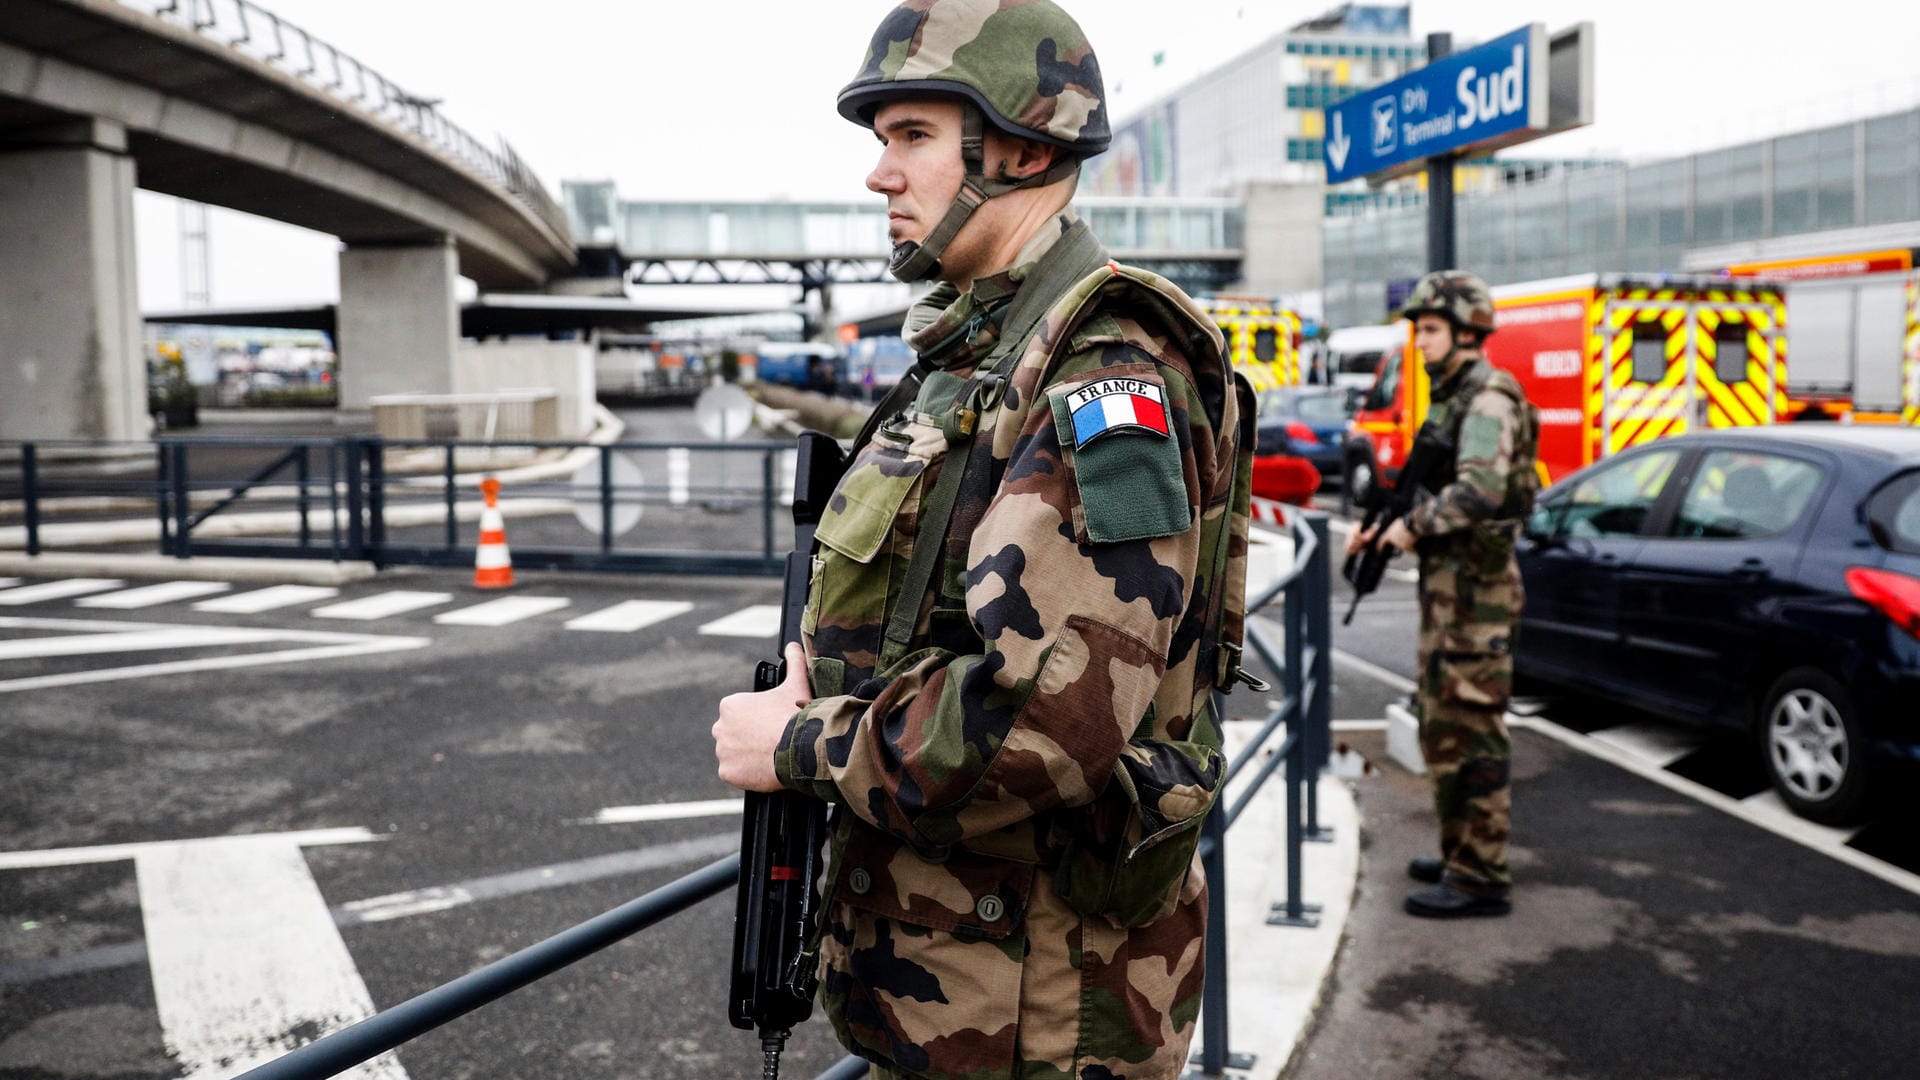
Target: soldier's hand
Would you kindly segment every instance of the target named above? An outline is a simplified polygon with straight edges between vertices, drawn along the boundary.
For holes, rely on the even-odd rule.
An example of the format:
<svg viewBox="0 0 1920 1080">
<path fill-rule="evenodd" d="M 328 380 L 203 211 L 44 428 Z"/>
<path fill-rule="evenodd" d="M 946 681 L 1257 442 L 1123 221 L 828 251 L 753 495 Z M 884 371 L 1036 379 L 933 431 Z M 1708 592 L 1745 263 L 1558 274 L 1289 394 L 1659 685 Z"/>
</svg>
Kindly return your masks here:
<svg viewBox="0 0 1920 1080">
<path fill-rule="evenodd" d="M 1403 553 L 1412 553 L 1417 542 L 1417 538 L 1407 526 L 1404 519 L 1396 519 L 1388 529 L 1383 541 Z"/>
<path fill-rule="evenodd" d="M 1350 557 L 1356 554 L 1370 544 L 1379 531 L 1378 524 L 1364 530 L 1356 529 L 1348 535 L 1346 543 L 1345 554 Z"/>
<path fill-rule="evenodd" d="M 729 784 L 747 791 L 776 792 L 782 789 L 772 762 L 789 720 L 798 709 L 812 699 L 804 652 L 798 644 L 790 643 L 785 648 L 786 680 L 768 691 L 736 693 L 723 698 L 718 707 L 718 717 L 712 729 L 719 777 Z"/>
</svg>

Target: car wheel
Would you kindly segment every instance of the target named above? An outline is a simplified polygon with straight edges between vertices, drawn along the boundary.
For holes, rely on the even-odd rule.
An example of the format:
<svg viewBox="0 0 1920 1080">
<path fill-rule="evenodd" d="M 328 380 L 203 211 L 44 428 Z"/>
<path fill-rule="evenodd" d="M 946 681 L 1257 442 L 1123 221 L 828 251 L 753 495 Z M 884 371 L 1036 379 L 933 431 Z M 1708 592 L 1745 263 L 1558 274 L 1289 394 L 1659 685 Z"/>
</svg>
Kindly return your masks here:
<svg viewBox="0 0 1920 1080">
<path fill-rule="evenodd" d="M 1848 822 L 1863 805 L 1866 786 L 1865 748 L 1852 700 L 1842 685 L 1825 673 L 1808 667 L 1790 671 L 1771 686 L 1763 701 L 1758 734 L 1771 783 L 1790 808 L 1803 817 L 1829 825 Z"/>
</svg>

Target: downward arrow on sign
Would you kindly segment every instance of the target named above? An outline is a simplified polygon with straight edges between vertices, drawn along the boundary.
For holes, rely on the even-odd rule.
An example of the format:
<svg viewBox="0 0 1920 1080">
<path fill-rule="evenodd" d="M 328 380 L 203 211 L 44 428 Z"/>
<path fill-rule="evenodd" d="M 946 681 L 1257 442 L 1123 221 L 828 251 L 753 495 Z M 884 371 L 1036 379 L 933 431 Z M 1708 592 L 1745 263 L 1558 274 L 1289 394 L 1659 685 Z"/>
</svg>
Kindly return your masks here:
<svg viewBox="0 0 1920 1080">
<path fill-rule="evenodd" d="M 1326 144 L 1327 155 L 1334 172 L 1342 171 L 1352 142 L 1344 135 L 1341 114 L 1336 112 L 1332 118 L 1333 136 Z"/>
</svg>

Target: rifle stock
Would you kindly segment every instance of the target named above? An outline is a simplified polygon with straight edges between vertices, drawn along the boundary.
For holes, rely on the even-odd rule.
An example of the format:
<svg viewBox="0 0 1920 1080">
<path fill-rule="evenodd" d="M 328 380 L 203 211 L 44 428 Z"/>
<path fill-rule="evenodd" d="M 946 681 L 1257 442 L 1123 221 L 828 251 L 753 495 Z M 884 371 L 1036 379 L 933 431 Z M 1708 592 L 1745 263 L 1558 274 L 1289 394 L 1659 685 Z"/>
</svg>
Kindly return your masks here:
<svg viewBox="0 0 1920 1080">
<path fill-rule="evenodd" d="M 1379 474 L 1360 499 L 1365 512 L 1360 531 L 1380 526 L 1383 535 L 1386 527 L 1410 514 L 1421 487 L 1432 488 L 1437 472 L 1451 456 L 1452 446 L 1430 423 L 1422 427 L 1395 482 L 1390 487 Z M 1362 598 L 1377 589 L 1389 562 L 1399 552 L 1378 534 L 1372 541 L 1345 559 L 1341 575 L 1352 587 L 1354 596 L 1342 622 L 1349 626 Z"/>
<path fill-rule="evenodd" d="M 763 1076 L 777 1076 L 779 1051 L 792 1028 L 810 1016 L 817 975 L 807 955 L 826 828 L 826 804 L 794 792 L 747 792 L 743 816 L 740 878 L 737 891 L 728 1016 L 734 1027 L 759 1031 L 764 1056 Z M 786 560 L 779 645 L 800 640 L 800 624 L 809 586 L 814 528 L 843 468 L 843 452 L 833 439 L 816 431 L 799 435 L 794 496 L 795 543 Z M 785 680 L 785 662 L 760 661 L 754 679 L 755 691 L 771 690 Z"/>
</svg>

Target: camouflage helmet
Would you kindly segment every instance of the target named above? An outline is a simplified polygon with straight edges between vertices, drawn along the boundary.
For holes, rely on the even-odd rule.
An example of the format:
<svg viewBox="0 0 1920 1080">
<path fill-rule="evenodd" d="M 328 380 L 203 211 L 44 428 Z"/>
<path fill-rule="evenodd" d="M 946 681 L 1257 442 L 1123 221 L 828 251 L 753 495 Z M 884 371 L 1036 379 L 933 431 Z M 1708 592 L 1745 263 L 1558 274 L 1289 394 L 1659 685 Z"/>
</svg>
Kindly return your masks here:
<svg viewBox="0 0 1920 1080">
<path fill-rule="evenodd" d="M 1096 57 L 1076 21 L 1051 0 L 906 0 L 887 15 L 873 35 L 859 74 L 838 94 L 838 111 L 851 121 L 871 128 L 876 110 L 887 100 L 933 93 L 960 95 L 979 108 L 989 123 L 1007 133 L 1054 145 L 1082 158 L 1102 152 L 1111 140 L 1102 79 Z"/>
<path fill-rule="evenodd" d="M 1443 270 L 1430 273 L 1421 278 L 1411 293 L 1401 315 L 1409 319 L 1425 313 L 1438 314 L 1450 320 L 1457 328 L 1478 331 L 1483 337 L 1495 331 L 1495 309 L 1489 289 L 1481 278 L 1468 272 L 1456 270 Z"/>
</svg>

